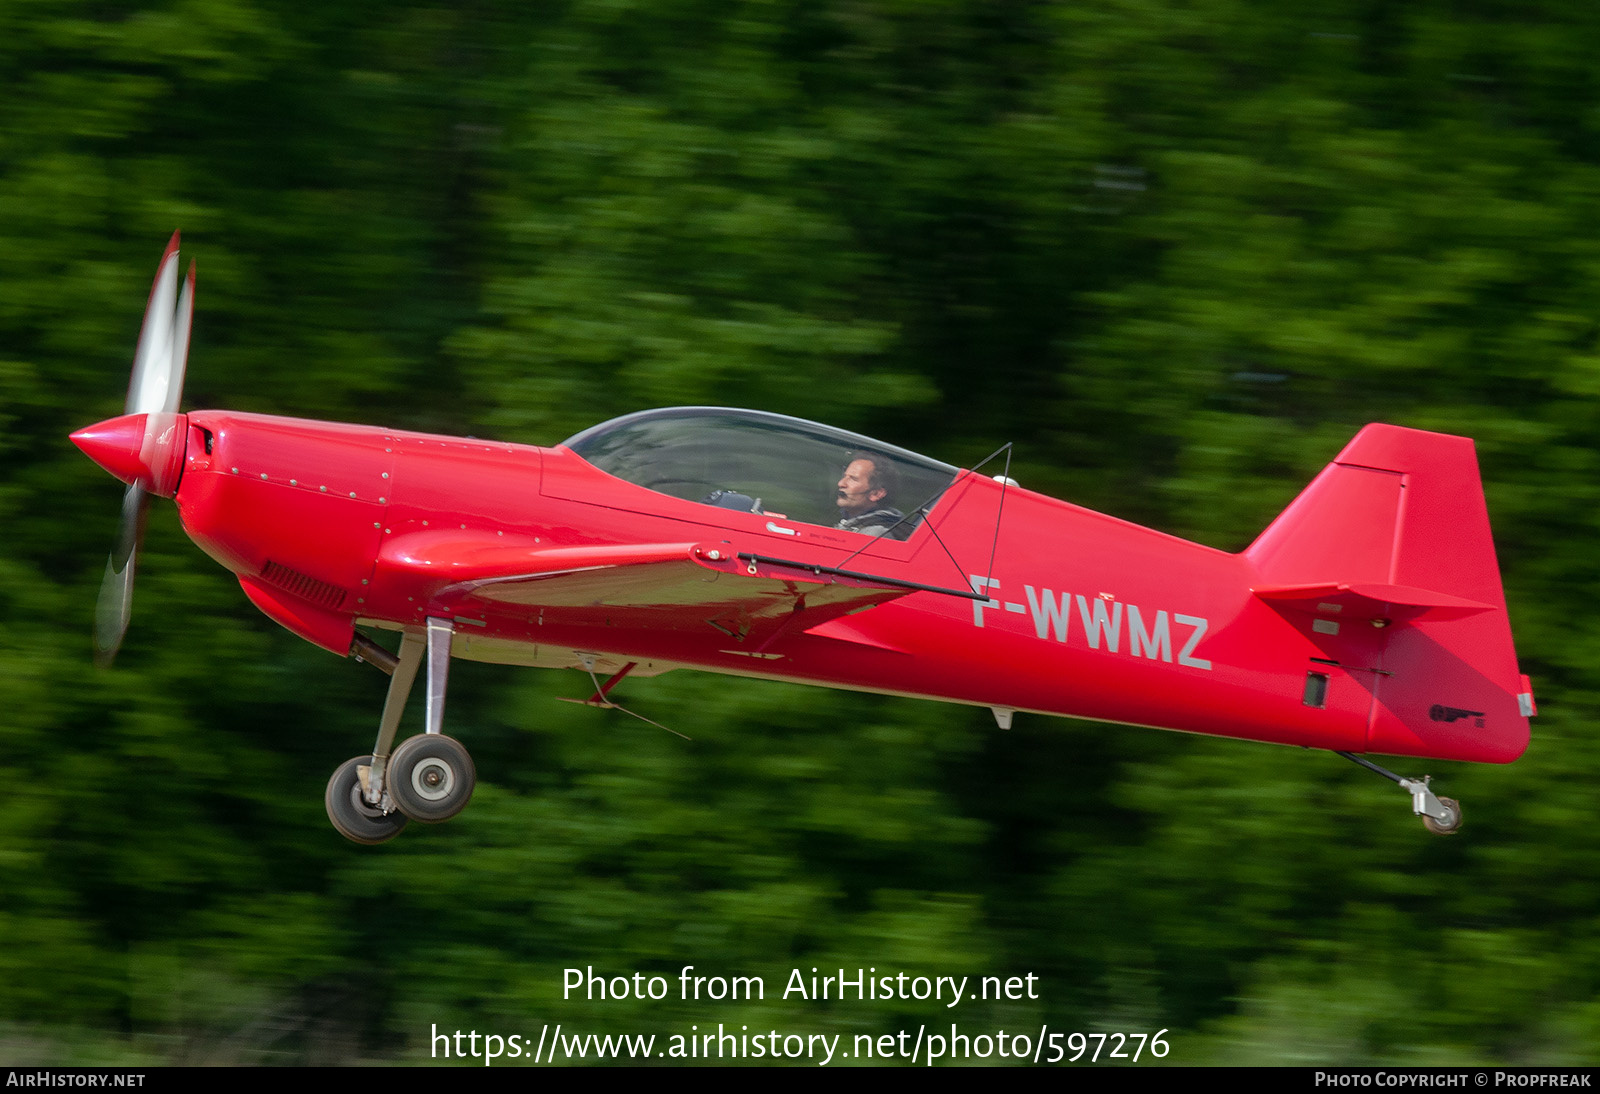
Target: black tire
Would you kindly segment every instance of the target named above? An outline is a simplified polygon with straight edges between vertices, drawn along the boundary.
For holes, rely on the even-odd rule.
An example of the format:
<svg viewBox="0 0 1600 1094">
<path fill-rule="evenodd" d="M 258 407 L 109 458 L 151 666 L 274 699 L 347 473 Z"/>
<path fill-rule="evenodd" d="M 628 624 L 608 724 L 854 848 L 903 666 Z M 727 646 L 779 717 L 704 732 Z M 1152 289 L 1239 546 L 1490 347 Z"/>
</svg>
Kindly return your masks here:
<svg viewBox="0 0 1600 1094">
<path fill-rule="evenodd" d="M 364 801 L 357 768 L 372 764 L 371 754 L 352 758 L 339 767 L 330 779 L 325 796 L 325 804 L 329 818 L 335 829 L 348 839 L 359 844 L 374 845 L 389 841 L 406 827 L 407 817 L 397 812 L 385 813 Z"/>
<path fill-rule="evenodd" d="M 470 801 L 475 785 L 475 766 L 465 747 L 452 737 L 439 734 L 422 734 L 408 739 L 395 748 L 390 758 L 386 780 L 388 790 L 398 809 L 409 818 L 424 823 L 438 823 L 451 819 L 462 811 Z"/>
<path fill-rule="evenodd" d="M 1439 801 L 1449 815 L 1448 819 L 1442 821 L 1427 815 L 1423 814 L 1423 823 L 1430 832 L 1437 835 L 1452 835 L 1458 832 L 1463 822 L 1462 810 L 1457 800 L 1440 796 Z"/>
</svg>

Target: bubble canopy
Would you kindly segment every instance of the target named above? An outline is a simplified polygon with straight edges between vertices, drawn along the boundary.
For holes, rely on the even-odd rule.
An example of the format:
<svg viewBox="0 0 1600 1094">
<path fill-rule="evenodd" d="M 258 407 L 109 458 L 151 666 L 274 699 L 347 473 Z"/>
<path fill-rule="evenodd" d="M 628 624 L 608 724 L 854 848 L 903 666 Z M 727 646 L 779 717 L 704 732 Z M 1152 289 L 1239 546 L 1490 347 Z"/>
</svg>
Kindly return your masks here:
<svg viewBox="0 0 1600 1094">
<path fill-rule="evenodd" d="M 855 459 L 866 459 L 889 471 L 877 480 L 890 485 L 890 494 L 877 504 L 912 515 L 894 534 L 902 539 L 956 476 L 959 469 L 850 432 L 791 417 L 758 411 L 710 407 L 687 407 L 641 411 L 597 425 L 562 443 L 599 470 L 641 487 L 689 501 L 770 514 L 792 520 L 832 527 L 839 519 L 837 486 L 844 471 Z"/>
</svg>

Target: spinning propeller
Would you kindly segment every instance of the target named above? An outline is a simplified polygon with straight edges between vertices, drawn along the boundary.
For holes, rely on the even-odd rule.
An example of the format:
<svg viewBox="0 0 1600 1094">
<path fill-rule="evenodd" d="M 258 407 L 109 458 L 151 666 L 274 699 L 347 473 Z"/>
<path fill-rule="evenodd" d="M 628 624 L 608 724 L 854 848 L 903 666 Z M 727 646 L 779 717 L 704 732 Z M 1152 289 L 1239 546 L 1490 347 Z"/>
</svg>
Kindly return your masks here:
<svg viewBox="0 0 1600 1094">
<path fill-rule="evenodd" d="M 190 339 L 196 269 L 192 262 L 180 292 L 178 284 L 179 233 L 175 232 L 168 244 L 154 280 L 140 336 L 123 415 L 82 429 L 70 436 L 75 444 L 102 467 L 128 485 L 123 499 L 118 538 L 110 556 L 98 600 L 95 639 L 97 664 L 110 665 L 129 626 L 135 564 L 151 495 L 173 497 L 182 469 L 187 429 L 186 418 L 178 413 Z"/>
</svg>

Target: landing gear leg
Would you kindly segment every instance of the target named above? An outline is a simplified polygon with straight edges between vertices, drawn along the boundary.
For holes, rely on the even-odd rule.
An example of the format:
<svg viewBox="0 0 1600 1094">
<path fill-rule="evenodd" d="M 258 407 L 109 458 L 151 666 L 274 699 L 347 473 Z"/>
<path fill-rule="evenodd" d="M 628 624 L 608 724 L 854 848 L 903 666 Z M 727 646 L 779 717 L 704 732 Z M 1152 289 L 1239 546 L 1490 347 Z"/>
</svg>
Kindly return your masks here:
<svg viewBox="0 0 1600 1094">
<path fill-rule="evenodd" d="M 453 631 L 450 620 L 429 617 L 426 634 L 427 670 L 425 732 L 403 742 L 393 752 L 387 789 L 395 805 L 406 817 L 426 823 L 437 823 L 452 818 L 467 806 L 475 786 L 475 767 L 465 747 L 441 731 Z"/>
<path fill-rule="evenodd" d="M 334 828 L 355 842 L 378 843 L 393 837 L 405 826 L 407 818 L 434 824 L 454 816 L 469 803 L 475 784 L 475 767 L 464 746 L 441 732 L 453 632 L 451 620 L 429 617 L 424 634 L 404 633 L 398 656 L 389 655 L 369 639 L 353 647 L 356 653 L 392 674 L 373 754 L 350 760 L 336 772 L 325 799 Z M 393 747 L 402 713 L 418 671 L 427 663 L 425 732 Z"/>
<path fill-rule="evenodd" d="M 392 674 L 369 769 L 362 781 L 364 799 L 370 806 L 393 806 L 383 801 L 386 785 L 385 779 L 387 763 L 402 714 L 423 657 L 425 642 L 421 636 L 405 633 L 402 639 L 397 661 Z"/>
<path fill-rule="evenodd" d="M 426 645 L 427 649 L 428 671 L 426 690 L 426 710 L 425 733 L 437 735 L 441 732 L 447 680 L 453 633 L 453 626 L 450 620 L 431 617 L 427 619 Z"/>
<path fill-rule="evenodd" d="M 1451 835 L 1459 830 L 1463 821 L 1461 806 L 1455 799 L 1437 797 L 1430 789 L 1431 775 L 1418 780 L 1404 778 L 1372 762 L 1348 752 L 1336 751 L 1336 755 L 1341 756 L 1396 783 L 1412 796 L 1414 814 L 1422 817 L 1424 826 L 1435 835 Z"/>
</svg>

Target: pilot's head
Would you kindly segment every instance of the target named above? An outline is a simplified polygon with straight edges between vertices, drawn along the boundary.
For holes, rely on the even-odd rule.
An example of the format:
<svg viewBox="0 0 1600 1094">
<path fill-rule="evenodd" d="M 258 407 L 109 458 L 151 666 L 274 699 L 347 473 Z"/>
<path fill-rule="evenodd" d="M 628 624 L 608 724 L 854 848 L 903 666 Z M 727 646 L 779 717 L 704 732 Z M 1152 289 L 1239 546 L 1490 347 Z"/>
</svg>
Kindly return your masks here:
<svg viewBox="0 0 1600 1094">
<path fill-rule="evenodd" d="M 891 464 L 869 455 L 852 457 L 837 485 L 837 504 L 841 518 L 853 517 L 887 506 L 893 491 L 894 472 Z"/>
</svg>

